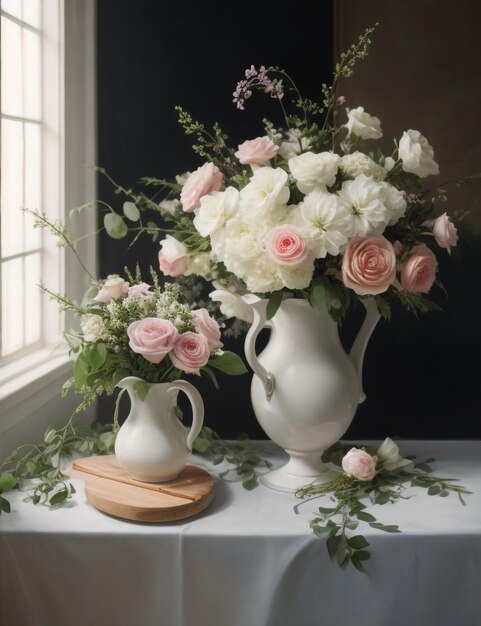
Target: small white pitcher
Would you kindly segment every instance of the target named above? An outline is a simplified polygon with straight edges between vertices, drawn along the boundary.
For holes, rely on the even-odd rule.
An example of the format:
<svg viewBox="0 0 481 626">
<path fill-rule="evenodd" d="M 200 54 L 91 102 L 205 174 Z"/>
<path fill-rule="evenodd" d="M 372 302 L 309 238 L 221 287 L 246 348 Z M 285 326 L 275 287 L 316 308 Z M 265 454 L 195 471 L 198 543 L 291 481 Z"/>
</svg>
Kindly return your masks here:
<svg viewBox="0 0 481 626">
<path fill-rule="evenodd" d="M 202 428 L 204 415 L 204 407 L 200 393 L 188 381 L 180 380 L 169 383 L 158 383 L 150 385 L 146 396 L 142 401 L 135 389 L 135 384 L 145 382 L 138 378 L 130 375 L 119 382 L 117 386 L 128 391 L 131 402 L 131 409 L 128 417 L 119 430 L 115 444 L 115 451 L 118 463 L 135 479 L 146 482 L 165 482 L 174 479 L 186 465 L 195 439 Z M 178 418 L 175 411 L 179 389 L 183 391 L 191 402 L 193 415 L 191 429 L 187 429 Z"/>
</svg>

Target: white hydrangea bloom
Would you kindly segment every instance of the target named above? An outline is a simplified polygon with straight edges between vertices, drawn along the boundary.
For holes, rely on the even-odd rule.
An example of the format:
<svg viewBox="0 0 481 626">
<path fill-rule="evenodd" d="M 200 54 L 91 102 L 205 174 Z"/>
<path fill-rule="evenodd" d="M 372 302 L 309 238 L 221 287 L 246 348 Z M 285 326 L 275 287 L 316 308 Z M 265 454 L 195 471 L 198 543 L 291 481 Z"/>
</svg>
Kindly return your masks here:
<svg viewBox="0 0 481 626">
<path fill-rule="evenodd" d="M 321 186 L 325 187 L 332 186 L 335 182 L 339 164 L 340 158 L 337 154 L 330 152 L 315 153 L 311 152 L 306 152 L 290 159 L 288 165 L 297 186 L 301 192 L 306 194 L 313 190 L 316 186 Z"/>
<path fill-rule="evenodd" d="M 356 236 L 363 237 L 369 235 L 381 235 L 390 218 L 389 212 L 385 203 L 385 198 L 386 194 L 383 183 L 378 183 L 371 178 L 361 174 L 356 179 L 345 181 L 338 193 L 339 196 L 344 203 L 351 208 L 351 231 L 350 236 Z"/>
<path fill-rule="evenodd" d="M 347 244 L 348 239 L 352 226 L 352 219 L 350 207 L 344 203 L 339 196 L 320 189 L 316 189 L 304 197 L 304 201 L 292 210 L 289 217 L 289 221 L 303 228 L 307 235 L 310 247 L 316 258 L 324 258 L 328 253 L 335 256 L 340 253 L 342 247 Z"/>
<path fill-rule="evenodd" d="M 89 342 L 95 342 L 101 340 L 106 339 L 108 335 L 104 322 L 101 316 L 94 314 L 83 314 L 80 319 L 80 327 L 86 341 Z"/>
<path fill-rule="evenodd" d="M 293 268 L 282 266 L 279 268 L 279 272 L 283 285 L 289 289 L 304 289 L 308 287 L 312 279 L 314 268 L 314 262 L 312 257 L 300 265 Z"/>
<path fill-rule="evenodd" d="M 377 163 L 367 155 L 361 152 L 357 151 L 356 152 L 343 156 L 340 161 L 340 167 L 344 174 L 352 178 L 355 178 L 361 174 L 365 174 L 367 176 L 371 176 L 374 180 L 379 181 L 384 180 L 387 174 L 386 169 Z"/>
</svg>

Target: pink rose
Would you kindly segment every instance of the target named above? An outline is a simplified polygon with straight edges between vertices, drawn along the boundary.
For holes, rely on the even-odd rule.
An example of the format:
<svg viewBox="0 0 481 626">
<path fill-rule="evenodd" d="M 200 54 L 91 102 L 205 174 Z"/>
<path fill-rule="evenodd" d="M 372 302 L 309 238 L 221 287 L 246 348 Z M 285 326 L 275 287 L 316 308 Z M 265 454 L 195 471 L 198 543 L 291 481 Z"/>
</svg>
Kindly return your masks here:
<svg viewBox="0 0 481 626">
<path fill-rule="evenodd" d="M 151 286 L 146 283 L 143 282 L 136 285 L 131 286 L 128 290 L 128 295 L 137 294 L 143 294 L 147 292 Z"/>
<path fill-rule="evenodd" d="M 252 140 L 248 140 L 238 146 L 238 151 L 234 154 L 239 160 L 241 164 L 251 164 L 264 165 L 272 158 L 276 155 L 279 149 L 268 136 L 263 136 Z"/>
<path fill-rule="evenodd" d="M 130 339 L 129 344 L 130 348 L 136 353 L 140 354 L 149 362 L 157 364 L 173 349 L 179 336 L 178 329 L 169 321 L 164 319 L 148 317 L 131 323 L 127 329 L 127 333 Z"/>
<path fill-rule="evenodd" d="M 166 275 L 174 277 L 183 275 L 187 269 L 188 265 L 188 250 L 186 246 L 170 235 L 166 235 L 166 238 L 159 243 L 163 248 L 159 251 L 158 256 L 160 270 Z"/>
<path fill-rule="evenodd" d="M 404 290 L 411 292 L 415 292 L 428 293 L 433 285 L 435 278 L 437 266 L 437 261 L 433 252 L 424 244 L 420 244 L 412 248 L 411 255 L 403 266 L 401 273 L 401 285 Z"/>
<path fill-rule="evenodd" d="M 385 237 L 378 237 L 355 237 L 350 240 L 344 255 L 342 266 L 342 278 L 345 286 L 354 290 L 357 295 L 373 295 L 385 292 L 395 279 L 396 275 L 396 258 L 393 246 Z"/>
<path fill-rule="evenodd" d="M 209 162 L 207 162 L 191 174 L 184 185 L 182 189 L 180 198 L 184 212 L 191 212 L 200 206 L 200 200 L 203 196 L 215 191 L 219 191 L 223 189 L 223 184 L 224 178 L 222 173 L 216 166 Z"/>
<path fill-rule="evenodd" d="M 184 372 L 198 374 L 201 367 L 207 364 L 210 356 L 211 350 L 209 343 L 204 335 L 189 331 L 179 335 L 176 343 L 169 357 L 174 366 Z"/>
<path fill-rule="evenodd" d="M 373 479 L 376 473 L 375 464 L 375 459 L 369 454 L 363 450 L 354 447 L 342 458 L 342 467 L 345 473 L 351 475 L 355 478 L 362 481 L 369 481 Z"/>
<path fill-rule="evenodd" d="M 285 224 L 274 228 L 267 234 L 267 250 L 272 259 L 279 264 L 294 267 L 299 265 L 307 260 L 309 253 L 306 238 L 300 229 L 291 225 Z"/>
<path fill-rule="evenodd" d="M 456 246 L 458 240 L 457 229 L 446 213 L 445 213 L 434 220 L 432 232 L 437 242 L 440 247 L 449 249 L 452 246 Z"/>
<path fill-rule="evenodd" d="M 95 301 L 103 303 L 109 303 L 112 298 L 119 298 L 123 295 L 127 294 L 129 287 L 129 283 L 117 275 L 109 275 L 96 297 L 94 299 Z"/>
<path fill-rule="evenodd" d="M 196 310 L 192 311 L 195 317 L 195 330 L 206 338 L 209 344 L 211 350 L 222 347 L 222 342 L 220 341 L 221 335 L 220 329 L 218 323 L 210 316 L 208 311 L 204 308 Z"/>
</svg>

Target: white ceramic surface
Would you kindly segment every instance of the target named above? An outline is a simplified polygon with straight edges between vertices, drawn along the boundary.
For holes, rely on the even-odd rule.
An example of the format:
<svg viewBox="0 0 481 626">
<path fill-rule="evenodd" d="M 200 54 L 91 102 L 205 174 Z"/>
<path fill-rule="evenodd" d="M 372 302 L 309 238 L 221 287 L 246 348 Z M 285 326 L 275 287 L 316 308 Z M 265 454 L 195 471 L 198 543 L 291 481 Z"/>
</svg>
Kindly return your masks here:
<svg viewBox="0 0 481 626">
<path fill-rule="evenodd" d="M 284 300 L 269 324 L 271 335 L 266 349 L 257 357 L 255 347 L 257 335 L 266 324 L 266 312 L 267 300 L 252 302 L 254 321 L 246 337 L 245 350 L 247 360 L 254 371 L 251 389 L 252 404 L 258 421 L 268 436 L 289 454 L 290 459 L 286 465 L 265 475 L 261 480 L 266 486 L 283 491 L 295 491 L 300 487 L 309 483 L 330 480 L 334 473 L 321 462 L 321 453 L 343 436 L 351 422 L 358 405 L 365 397 L 362 391 L 362 363 L 366 345 L 379 317 L 375 303 L 368 300 L 366 317 L 349 356 L 344 351 L 341 345 L 336 324 L 325 310 L 315 310 L 305 300 L 292 298 Z"/>
<path fill-rule="evenodd" d="M 169 383 L 158 383 L 151 386 L 145 399 L 141 401 L 133 386 L 142 379 L 131 376 L 123 379 L 118 383 L 119 387 L 128 391 L 131 402 L 131 409 L 128 417 L 118 432 L 115 445 L 115 452 L 119 463 L 132 477 L 145 482 L 165 482 L 173 479 L 185 467 L 195 439 L 202 428 L 204 412 L 202 399 L 198 391 L 187 381 L 179 380 Z M 193 414 L 192 425 L 189 431 L 174 414 L 179 390 L 185 392 L 191 402 Z"/>
</svg>

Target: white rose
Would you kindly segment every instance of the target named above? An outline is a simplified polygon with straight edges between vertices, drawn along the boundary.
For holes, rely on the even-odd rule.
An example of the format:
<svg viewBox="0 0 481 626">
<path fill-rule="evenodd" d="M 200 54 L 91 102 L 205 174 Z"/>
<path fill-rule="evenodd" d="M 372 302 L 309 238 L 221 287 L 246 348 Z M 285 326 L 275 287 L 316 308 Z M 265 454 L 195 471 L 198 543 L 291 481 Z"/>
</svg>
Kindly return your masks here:
<svg viewBox="0 0 481 626">
<path fill-rule="evenodd" d="M 290 193 L 287 184 L 287 173 L 280 168 L 260 167 L 255 171 L 248 184 L 240 191 L 241 207 L 245 212 L 255 215 L 261 219 L 263 213 L 267 213 L 279 206 L 285 205 L 289 198 Z"/>
<path fill-rule="evenodd" d="M 399 148 L 398 153 L 403 162 L 402 166 L 405 171 L 416 175 L 422 178 L 431 175 L 435 175 L 439 174 L 439 165 L 433 160 L 434 151 L 424 136 L 419 131 L 410 129 L 404 132 L 402 137 L 399 142 Z"/>
<path fill-rule="evenodd" d="M 305 230 L 307 234 L 310 248 L 316 258 L 324 258 L 328 253 L 335 256 L 340 253 L 340 249 L 346 244 L 352 227 L 352 218 L 349 207 L 338 196 L 319 189 L 315 190 L 306 195 L 303 202 L 292 210 L 289 217 L 289 221 Z"/>
<path fill-rule="evenodd" d="M 410 460 L 401 458 L 399 454 L 399 449 L 392 439 L 386 438 L 376 452 L 376 456 L 381 463 L 383 468 L 389 471 L 411 463 Z"/>
<path fill-rule="evenodd" d="M 311 152 L 307 152 L 291 158 L 288 162 L 289 168 L 293 176 L 300 191 L 305 194 L 310 192 L 317 186 L 332 186 L 335 182 L 336 176 L 338 169 L 340 157 L 332 152 L 324 152 L 317 154 Z"/>
<path fill-rule="evenodd" d="M 352 178 L 356 178 L 358 175 L 363 174 L 370 176 L 377 181 L 384 180 L 387 174 L 386 169 L 377 163 L 367 155 L 361 152 L 357 151 L 351 154 L 348 154 L 342 157 L 340 163 L 340 167 L 344 174 Z"/>
<path fill-rule="evenodd" d="M 389 220 L 390 216 L 385 203 L 385 196 L 384 183 L 375 182 L 372 178 L 361 174 L 356 179 L 345 181 L 338 193 L 339 196 L 344 203 L 351 208 L 351 222 L 352 228 L 350 236 L 363 237 L 370 235 L 381 235 Z"/>
<path fill-rule="evenodd" d="M 288 160 L 302 152 L 306 151 L 310 146 L 310 140 L 305 137 L 301 138 L 299 129 L 290 129 L 287 134 L 288 140 L 281 143 L 279 151 L 279 155 L 286 160 Z"/>
<path fill-rule="evenodd" d="M 200 207 L 195 210 L 195 217 L 193 221 L 198 232 L 204 237 L 209 236 L 219 228 L 224 225 L 227 220 L 235 214 L 238 208 L 239 198 L 239 194 L 238 190 L 232 187 L 228 187 L 224 192 L 212 192 L 211 194 L 203 196 L 200 201 Z"/>
<path fill-rule="evenodd" d="M 348 118 L 347 124 L 345 125 L 348 130 L 348 136 L 353 134 L 363 139 L 378 139 L 382 137 L 381 121 L 378 118 L 365 112 L 363 107 L 358 107 L 352 110 L 346 109 Z"/>
<path fill-rule="evenodd" d="M 245 321 L 252 324 L 253 318 L 252 308 L 245 302 L 240 295 L 225 290 L 219 289 L 210 293 L 209 297 L 214 301 L 220 302 L 220 309 L 223 315 L 229 318 L 234 317 Z"/>
<path fill-rule="evenodd" d="M 103 320 L 101 316 L 93 314 L 83 314 L 80 319 L 80 327 L 86 341 L 89 342 L 95 342 L 104 338 L 106 334 L 106 328 Z"/>
<path fill-rule="evenodd" d="M 193 274 L 204 277 L 208 274 L 211 268 L 211 260 L 209 252 L 203 252 L 190 256 L 189 256 L 187 269 L 184 274 L 186 276 Z"/>
</svg>

